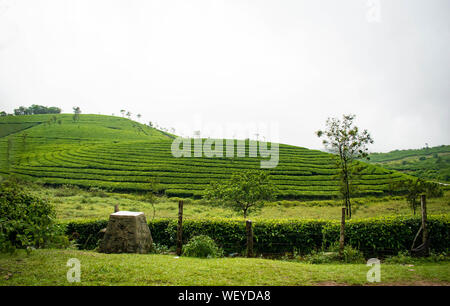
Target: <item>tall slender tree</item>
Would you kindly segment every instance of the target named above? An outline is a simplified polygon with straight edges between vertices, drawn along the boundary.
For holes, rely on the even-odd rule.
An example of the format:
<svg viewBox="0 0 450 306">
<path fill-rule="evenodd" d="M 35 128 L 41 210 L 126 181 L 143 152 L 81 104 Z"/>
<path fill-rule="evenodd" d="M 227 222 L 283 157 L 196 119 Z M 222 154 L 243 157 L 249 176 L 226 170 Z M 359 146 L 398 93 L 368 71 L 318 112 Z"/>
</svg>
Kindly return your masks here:
<svg viewBox="0 0 450 306">
<path fill-rule="evenodd" d="M 369 159 L 367 145 L 374 142 L 371 136 L 367 130 L 360 131 L 358 127 L 354 126 L 353 122 L 356 116 L 349 113 L 349 115 L 343 115 L 342 121 L 336 118 L 328 118 L 326 122 L 326 129 L 315 132 L 319 138 L 324 138 L 323 143 L 327 149 L 334 154 L 339 171 L 341 186 L 341 192 L 346 210 L 347 217 L 351 218 L 351 184 L 353 175 L 357 174 L 360 170 L 355 159 Z"/>
</svg>

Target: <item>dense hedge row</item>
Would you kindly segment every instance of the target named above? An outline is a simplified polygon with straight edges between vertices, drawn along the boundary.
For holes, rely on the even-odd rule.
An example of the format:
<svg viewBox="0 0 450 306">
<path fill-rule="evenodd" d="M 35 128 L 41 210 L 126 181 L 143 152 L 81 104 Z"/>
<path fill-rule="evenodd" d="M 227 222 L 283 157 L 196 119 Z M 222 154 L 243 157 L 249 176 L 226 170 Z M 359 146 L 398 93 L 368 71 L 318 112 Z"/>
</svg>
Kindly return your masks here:
<svg viewBox="0 0 450 306">
<path fill-rule="evenodd" d="M 305 254 L 314 249 L 320 249 L 339 239 L 339 222 L 322 220 L 265 220 L 254 222 L 255 252 L 259 254 L 279 254 L 296 251 Z M 386 217 L 347 221 L 346 229 L 346 243 L 363 251 L 366 256 L 379 256 L 393 254 L 403 250 L 409 250 L 415 235 L 420 226 L 420 219 L 416 217 Z M 228 219 L 210 219 L 208 220 L 185 220 L 183 224 L 183 238 L 185 243 L 193 236 L 203 234 L 210 236 L 224 249 L 226 254 L 244 252 L 246 243 L 245 224 L 242 220 Z M 75 237 L 80 248 L 91 249 L 95 248 L 100 237 L 99 230 L 106 227 L 108 221 L 80 221 L 67 223 L 67 235 Z M 431 241 L 431 248 L 438 252 L 446 251 L 450 244 L 450 217 L 443 215 L 429 217 L 428 225 Z M 176 229 L 176 220 L 161 219 L 149 222 L 149 226 L 155 243 L 171 246 L 175 245 Z"/>
</svg>

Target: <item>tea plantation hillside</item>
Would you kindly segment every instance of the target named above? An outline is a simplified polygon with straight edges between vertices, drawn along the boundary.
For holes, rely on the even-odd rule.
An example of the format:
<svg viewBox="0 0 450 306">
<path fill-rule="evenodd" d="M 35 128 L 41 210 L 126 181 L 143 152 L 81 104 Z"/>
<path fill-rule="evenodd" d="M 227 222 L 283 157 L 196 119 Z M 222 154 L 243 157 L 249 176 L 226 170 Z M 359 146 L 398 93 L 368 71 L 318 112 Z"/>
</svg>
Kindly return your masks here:
<svg viewBox="0 0 450 306">
<path fill-rule="evenodd" d="M 171 153 L 172 140 L 174 136 L 124 118 L 98 115 L 80 115 L 79 121 L 74 122 L 70 114 L 55 115 L 8 116 L 0 118 L 0 126 L 3 135 L 0 139 L 0 173 L 30 178 L 40 182 L 54 185 L 69 184 L 85 187 L 97 187 L 119 191 L 148 191 L 149 181 L 156 179 L 160 184 L 162 192 L 169 196 L 198 197 L 202 195 L 205 188 L 211 181 L 228 179 L 232 172 L 243 169 L 260 169 L 260 158 L 241 157 L 225 158 L 174 158 Z M 271 169 L 267 169 L 273 182 L 277 185 L 279 198 L 305 199 L 310 198 L 331 198 L 338 195 L 339 188 L 336 176 L 336 169 L 330 154 L 314 150 L 281 144 L 278 167 Z M 405 179 L 405 174 L 364 163 L 364 169 L 360 178 L 356 183 L 360 194 L 380 195 L 386 193 L 389 182 Z"/>
<path fill-rule="evenodd" d="M 450 183 L 450 145 L 443 145 L 439 146 L 414 150 L 397 150 L 386 153 L 372 153 L 369 160 L 373 163 L 378 164 L 388 169 L 396 170 L 416 176 L 424 179 Z"/>
</svg>

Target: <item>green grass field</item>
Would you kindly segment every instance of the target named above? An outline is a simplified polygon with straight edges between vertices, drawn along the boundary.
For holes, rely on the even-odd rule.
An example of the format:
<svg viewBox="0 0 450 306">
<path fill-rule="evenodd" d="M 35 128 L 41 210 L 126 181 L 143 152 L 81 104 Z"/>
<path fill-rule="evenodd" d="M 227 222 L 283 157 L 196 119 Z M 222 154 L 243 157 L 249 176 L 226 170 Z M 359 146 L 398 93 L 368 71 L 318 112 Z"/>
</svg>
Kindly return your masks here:
<svg viewBox="0 0 450 306">
<path fill-rule="evenodd" d="M 93 186 L 122 192 L 147 191 L 151 180 L 156 178 L 166 196 L 193 197 L 200 197 L 211 181 L 228 179 L 233 172 L 245 169 L 259 169 L 261 157 L 255 158 L 248 157 L 248 144 L 246 148 L 246 157 L 227 157 L 219 158 L 193 157 L 174 158 L 171 153 L 172 136 L 163 132 L 124 118 L 98 115 L 81 115 L 79 122 L 73 122 L 71 114 L 56 115 L 7 116 L 0 118 L 0 124 L 9 125 L 40 123 L 25 130 L 0 138 L 0 173 L 11 173 L 20 177 L 30 178 L 38 182 L 57 185 L 70 184 L 88 188 Z M 340 188 L 335 176 L 337 171 L 330 154 L 315 150 L 280 144 L 279 165 L 273 169 L 267 169 L 271 179 L 278 188 L 278 197 L 286 199 L 328 199 L 338 196 Z M 389 183 L 405 179 L 405 174 L 368 164 L 364 164 L 360 179 L 355 182 L 361 195 L 382 195 L 387 192 Z"/>
<path fill-rule="evenodd" d="M 138 211 L 144 212 L 148 219 L 157 218 L 178 218 L 178 198 L 158 197 L 154 206 L 146 201 L 144 195 L 96 191 L 91 191 L 75 188 L 64 187 L 60 188 L 44 187 L 34 184 L 23 187 L 27 192 L 47 200 L 54 205 L 59 220 L 107 219 L 109 215 L 113 210 L 115 204 L 119 204 L 121 210 Z M 304 219 L 340 219 L 342 202 L 338 200 L 310 200 L 306 201 L 290 200 L 280 200 L 265 204 L 261 209 L 250 214 L 251 219 L 283 219 L 287 218 Z M 404 197 L 369 197 L 352 199 L 354 218 L 363 218 L 394 215 L 411 215 L 412 211 Z M 228 207 L 217 206 L 200 199 L 199 200 L 186 198 L 184 202 L 184 218 L 196 219 L 222 217 L 229 218 L 239 218 L 243 216 Z M 428 199 L 427 204 L 429 214 L 450 214 L 450 191 L 445 191 L 444 197 Z"/>
<path fill-rule="evenodd" d="M 234 171 L 259 168 L 261 158 L 174 158 L 170 149 L 174 135 L 157 130 L 125 118 L 97 115 L 81 115 L 79 122 L 74 122 L 70 114 L 55 115 L 9 116 L 0 118 L 0 175 L 12 174 L 17 177 L 27 179 L 21 186 L 25 192 L 47 200 L 55 207 L 58 221 L 97 219 L 106 220 L 117 203 L 121 210 L 143 211 L 148 219 L 177 218 L 179 199 L 185 200 L 183 219 L 242 218 L 240 214 L 227 207 L 219 207 L 200 198 L 210 181 L 227 179 Z M 237 258 L 200 259 L 170 255 L 102 254 L 91 251 L 41 249 L 32 251 L 30 256 L 21 251 L 13 255 L 0 254 L 0 285 L 70 285 L 66 279 L 68 258 L 78 258 L 82 265 L 81 285 L 329 285 L 375 285 L 366 281 L 367 266 L 363 264 L 309 264 L 304 261 Z M 265 170 L 279 190 L 277 200 L 266 204 L 249 216 L 252 220 L 275 219 L 340 219 L 341 213 L 336 168 L 329 153 L 281 144 L 279 167 Z M 354 219 L 384 216 L 411 215 L 412 211 L 403 197 L 389 195 L 389 183 L 407 178 L 407 174 L 365 163 L 361 178 L 356 182 L 360 195 L 352 200 Z M 450 263 L 446 260 L 442 262 L 421 261 L 398 264 L 382 263 L 382 282 L 378 285 L 450 285 Z M 450 214 L 450 191 L 445 191 L 444 197 L 427 199 L 428 215 Z M 154 178 L 158 181 L 163 194 L 157 197 L 154 206 L 147 202 L 144 194 Z M 385 163 L 381 158 L 374 162 Z"/>
<path fill-rule="evenodd" d="M 23 252 L 14 255 L 0 254 L 0 285 L 118 285 L 185 285 L 194 286 L 213 285 L 230 286 L 234 285 L 247 286 L 265 285 L 278 286 L 321 285 L 450 285 L 450 266 L 448 261 L 440 262 L 409 262 L 402 264 L 381 264 L 381 283 L 371 283 L 367 281 L 366 275 L 370 268 L 363 264 L 309 264 L 298 262 L 262 259 L 232 258 L 203 259 L 184 257 L 177 257 L 173 255 L 103 254 L 85 251 L 65 250 L 37 250 L 28 255 Z M 66 263 L 71 258 L 77 258 L 81 264 L 81 275 L 79 283 L 68 283 L 66 276 L 68 269 Z"/>
</svg>

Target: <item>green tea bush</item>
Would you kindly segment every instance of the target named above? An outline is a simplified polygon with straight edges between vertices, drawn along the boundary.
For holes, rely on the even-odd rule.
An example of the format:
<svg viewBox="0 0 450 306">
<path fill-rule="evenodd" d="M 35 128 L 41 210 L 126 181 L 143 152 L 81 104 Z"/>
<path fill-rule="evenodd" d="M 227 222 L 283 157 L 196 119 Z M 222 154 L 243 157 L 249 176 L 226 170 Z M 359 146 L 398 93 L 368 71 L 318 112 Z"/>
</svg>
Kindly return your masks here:
<svg viewBox="0 0 450 306">
<path fill-rule="evenodd" d="M 382 217 L 357 220 L 352 220 L 346 223 L 345 234 L 345 238 L 346 244 L 363 251 L 366 256 L 394 255 L 403 250 L 409 250 L 415 236 L 421 225 L 421 221 L 419 217 L 414 217 L 399 216 L 395 217 Z M 447 250 L 450 243 L 450 221 L 447 215 L 429 216 L 427 225 L 429 232 L 430 245 L 431 249 L 437 252 L 442 252 Z M 330 221 L 323 227 L 323 241 L 325 248 L 339 239 L 340 223 L 337 221 Z"/>
<path fill-rule="evenodd" d="M 254 242 L 254 251 L 258 254 L 280 254 L 291 253 L 295 250 L 300 254 L 309 254 L 313 251 L 326 249 L 339 240 L 339 222 L 327 220 L 287 220 L 262 220 L 253 222 Z M 398 217 L 375 218 L 346 221 L 346 244 L 363 252 L 367 257 L 378 256 L 394 255 L 400 251 L 409 249 L 422 221 L 418 217 Z M 202 220 L 184 220 L 183 225 L 183 243 L 186 244 L 193 236 L 204 235 L 211 237 L 226 254 L 244 252 L 246 245 L 246 236 L 245 221 L 236 219 L 206 219 Z M 77 221 L 68 223 L 66 232 L 70 236 L 75 232 L 79 235 L 77 239 L 80 248 L 94 249 L 99 238 L 98 231 L 108 225 L 106 220 L 100 221 Z M 450 243 L 450 219 L 446 214 L 428 217 L 428 224 L 431 249 L 435 252 L 446 252 Z M 156 219 L 149 222 L 149 226 L 153 239 L 157 243 L 169 246 L 174 246 L 176 242 L 176 232 L 177 224 L 176 220 L 164 219 Z"/>
<path fill-rule="evenodd" d="M 193 237 L 183 248 L 183 255 L 191 257 L 211 258 L 222 257 L 223 255 L 223 250 L 219 248 L 216 244 L 213 239 L 205 235 L 199 235 Z"/>
<path fill-rule="evenodd" d="M 48 202 L 23 192 L 16 183 L 9 181 L 5 181 L 0 184 L 0 251 L 5 252 L 13 252 L 17 249 L 23 249 L 30 250 L 34 248 L 51 247 L 66 247 L 70 244 L 64 233 L 64 227 L 55 223 L 55 212 L 53 207 Z"/>
</svg>

